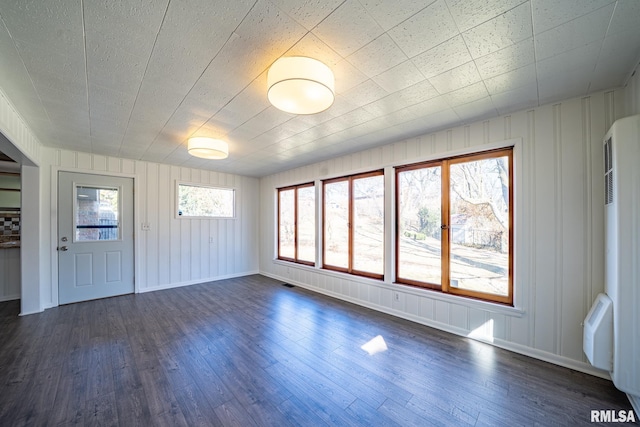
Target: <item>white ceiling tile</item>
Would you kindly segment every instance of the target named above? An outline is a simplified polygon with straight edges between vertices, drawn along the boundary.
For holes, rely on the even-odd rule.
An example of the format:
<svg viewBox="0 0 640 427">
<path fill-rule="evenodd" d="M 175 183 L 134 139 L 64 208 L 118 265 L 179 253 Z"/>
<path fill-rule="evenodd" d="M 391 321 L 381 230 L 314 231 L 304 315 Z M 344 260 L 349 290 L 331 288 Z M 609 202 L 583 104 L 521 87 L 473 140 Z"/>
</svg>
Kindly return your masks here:
<svg viewBox="0 0 640 427">
<path fill-rule="evenodd" d="M 121 147 L 117 155 L 118 157 L 122 157 L 130 159 L 134 159 L 138 160 L 143 156 L 146 150 L 145 148 L 137 146 L 130 146 L 126 145 Z"/>
<path fill-rule="evenodd" d="M 392 2 L 381 0 L 359 0 L 365 8 L 384 30 L 387 31 L 409 18 L 435 1 L 436 0 L 397 0 Z"/>
<path fill-rule="evenodd" d="M 519 87 L 512 90 L 495 94 L 491 96 L 493 104 L 500 114 L 505 114 L 530 108 L 536 107 L 538 104 L 538 87 L 535 82 L 528 85 Z"/>
<path fill-rule="evenodd" d="M 55 106 L 56 109 L 61 108 L 69 110 L 86 111 L 87 107 L 87 101 L 86 94 L 80 94 L 57 89 L 58 88 L 52 86 L 48 87 L 42 87 L 38 88 L 38 94 L 42 102 L 46 102 L 49 107 Z"/>
<path fill-rule="evenodd" d="M 333 69 L 336 65 L 344 59 L 337 53 L 315 35 L 312 32 L 308 33 L 285 53 L 284 56 L 304 56 L 313 58 L 322 62 L 326 65 Z"/>
<path fill-rule="evenodd" d="M 86 96 L 87 89 L 84 68 L 84 59 L 72 58 L 56 54 L 54 51 L 49 51 L 22 41 L 16 41 L 16 47 L 34 85 L 37 91 L 43 88 L 53 88 L 59 90 Z"/>
<path fill-rule="evenodd" d="M 542 60 L 537 63 L 537 74 L 539 79 L 552 79 L 556 76 L 562 78 L 569 74 L 580 74 L 584 73 L 588 76 L 595 68 L 602 42 L 598 41 L 587 45 L 582 46 L 559 55 Z"/>
<path fill-rule="evenodd" d="M 11 35 L 14 40 L 26 42 L 36 46 L 52 55 L 60 55 L 76 61 L 83 59 L 84 41 L 82 22 L 82 10 L 76 0 L 61 0 L 44 3 L 40 2 L 20 1 L 9 2 L 5 1 L 0 4 L 0 14 Z"/>
<path fill-rule="evenodd" d="M 437 76 L 430 78 L 429 81 L 440 94 L 448 93 L 455 90 L 468 86 L 481 80 L 480 75 L 474 62 L 472 61 L 445 72 Z"/>
<path fill-rule="evenodd" d="M 336 8 L 342 4 L 344 0 L 309 0 L 302 2 L 298 0 L 270 0 L 276 5 L 305 28 L 310 31 L 318 24 L 334 11 Z"/>
<path fill-rule="evenodd" d="M 536 67 L 534 63 L 512 71 L 483 80 L 489 93 L 492 95 L 512 90 L 516 88 L 533 84 L 536 84 Z"/>
<path fill-rule="evenodd" d="M 386 96 L 389 93 L 382 88 L 373 80 L 368 80 L 355 87 L 344 94 L 354 106 L 361 107 Z"/>
<path fill-rule="evenodd" d="M 454 107 L 453 109 L 461 120 L 465 122 L 470 122 L 482 120 L 492 117 L 498 116 L 498 112 L 494 106 L 491 97 L 486 97 L 481 99 L 465 104 Z"/>
<path fill-rule="evenodd" d="M 531 0 L 532 6 L 532 11 L 535 33 L 538 34 L 553 28 L 601 8 L 615 1 L 616 0 L 564 0 L 559 2 L 556 0 Z"/>
<path fill-rule="evenodd" d="M 537 60 L 548 58 L 562 53 L 603 39 L 607 30 L 615 4 L 611 4 L 593 12 L 571 21 L 559 27 L 554 28 L 545 32 L 538 34 L 535 39 L 536 55 Z"/>
<path fill-rule="evenodd" d="M 486 97 L 489 95 L 485 86 L 483 82 L 479 82 L 457 90 L 443 95 L 444 98 L 451 107 L 453 107 L 475 101 Z"/>
<path fill-rule="evenodd" d="M 382 98 L 363 107 L 365 109 L 376 117 L 380 117 L 439 96 L 437 91 L 428 80 L 424 80 L 413 85 Z"/>
<path fill-rule="evenodd" d="M 533 38 L 530 38 L 500 50 L 476 59 L 475 61 L 481 76 L 485 79 L 505 73 L 534 63 L 535 59 L 535 51 L 533 42 Z"/>
<path fill-rule="evenodd" d="M 471 56 L 462 37 L 458 35 L 423 53 L 416 56 L 412 60 L 425 77 L 432 77 L 466 63 L 472 60 Z"/>
<path fill-rule="evenodd" d="M 105 45 L 101 45 L 87 53 L 87 65 L 88 81 L 91 83 L 127 93 L 135 94 L 138 90 L 144 75 L 145 69 L 147 62 L 147 58 L 134 56 L 122 50 L 116 50 Z"/>
<path fill-rule="evenodd" d="M 478 58 L 512 45 L 526 39 L 531 38 L 533 34 L 532 30 L 531 11 L 529 2 L 522 4 L 495 18 L 462 33 L 466 43 L 473 58 Z"/>
<path fill-rule="evenodd" d="M 266 97 L 267 84 L 266 83 L 266 74 L 262 74 L 261 78 L 256 79 L 233 99 L 221 110 L 213 118 L 228 117 L 230 124 L 234 127 L 239 126 L 269 107 L 271 107 Z"/>
<path fill-rule="evenodd" d="M 409 107 L 407 109 L 415 113 L 419 117 L 428 116 L 435 113 L 439 111 L 445 110 L 450 108 L 444 96 L 439 96 L 422 102 Z"/>
<path fill-rule="evenodd" d="M 158 1 L 159 7 L 148 7 L 139 4 L 137 0 L 120 1 L 116 2 L 93 0 L 84 0 L 84 15 L 87 50 L 91 51 L 101 46 L 118 51 L 124 51 L 131 55 L 146 58 L 150 56 L 166 10 L 167 0 Z"/>
<path fill-rule="evenodd" d="M 438 0 L 400 24 L 388 31 L 388 33 L 409 58 L 413 57 L 434 47 L 458 34 L 457 28 L 444 0 Z"/>
<path fill-rule="evenodd" d="M 384 31 L 360 4 L 357 0 L 346 0 L 336 11 L 330 15 L 313 29 L 313 33 L 344 57 L 346 57 L 372 41 L 383 33 Z"/>
<path fill-rule="evenodd" d="M 335 90 L 337 94 L 343 93 L 360 84 L 368 79 L 366 75 L 357 69 L 350 63 L 346 60 L 342 60 L 337 64 L 333 68 L 335 79 Z"/>
<path fill-rule="evenodd" d="M 640 2 L 636 0 L 618 0 L 607 32 L 607 36 L 613 35 L 618 33 L 633 32 L 637 35 L 640 31 L 640 27 L 638 23 L 640 20 Z M 637 41 L 637 36 L 633 38 Z"/>
<path fill-rule="evenodd" d="M 378 85 L 388 92 L 391 93 L 398 91 L 424 80 L 424 77 L 411 60 L 408 60 L 372 78 Z"/>
<path fill-rule="evenodd" d="M 562 99 L 566 99 L 564 94 L 569 94 L 568 97 L 574 97 L 586 95 L 589 85 L 591 73 L 586 75 L 566 74 L 559 76 L 554 76 L 544 79 L 539 78 L 538 83 L 538 89 L 539 103 L 542 105 L 558 101 Z"/>
<path fill-rule="evenodd" d="M 477 0 L 446 0 L 452 14 L 460 31 L 464 31 L 490 20 L 510 10 L 523 3 L 528 0 L 501 0 L 497 1 Z"/>
<path fill-rule="evenodd" d="M 347 60 L 363 73 L 369 77 L 375 76 L 409 59 L 396 44 L 387 34 L 383 34 L 348 57 Z"/>
</svg>

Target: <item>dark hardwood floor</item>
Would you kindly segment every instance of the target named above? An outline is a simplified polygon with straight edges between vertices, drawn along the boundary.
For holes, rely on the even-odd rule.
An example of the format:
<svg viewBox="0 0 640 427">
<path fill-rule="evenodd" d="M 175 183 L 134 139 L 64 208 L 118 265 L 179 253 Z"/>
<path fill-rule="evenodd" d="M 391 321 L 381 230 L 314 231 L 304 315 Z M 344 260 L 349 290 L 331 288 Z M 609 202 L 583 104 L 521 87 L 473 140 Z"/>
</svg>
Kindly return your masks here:
<svg viewBox="0 0 640 427">
<path fill-rule="evenodd" d="M 145 294 L 131 295 L 63 306 L 20 318 L 18 301 L 0 303 L 0 426 L 114 425 L 131 426 L 169 425 L 308 426 L 337 425 L 415 425 L 484 426 L 507 425 L 589 425 L 591 409 L 631 409 L 629 401 L 610 382 L 300 289 L 258 275 Z M 380 334 L 389 350 L 370 355 L 361 349 L 362 345 Z"/>
</svg>

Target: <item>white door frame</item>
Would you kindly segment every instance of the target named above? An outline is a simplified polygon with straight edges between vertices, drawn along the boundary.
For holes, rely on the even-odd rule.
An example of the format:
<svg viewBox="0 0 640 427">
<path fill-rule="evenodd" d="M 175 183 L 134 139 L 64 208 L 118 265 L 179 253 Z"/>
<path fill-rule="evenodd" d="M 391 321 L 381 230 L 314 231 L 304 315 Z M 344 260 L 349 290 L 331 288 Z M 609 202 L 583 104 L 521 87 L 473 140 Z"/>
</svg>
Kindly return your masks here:
<svg viewBox="0 0 640 427">
<path fill-rule="evenodd" d="M 112 172 L 107 170 L 101 171 L 64 167 L 52 166 L 51 171 L 50 187 L 51 201 L 51 245 L 50 249 L 51 259 L 51 277 L 52 307 L 59 306 L 59 301 L 58 288 L 59 284 L 58 275 L 58 253 L 57 248 L 59 239 L 58 236 L 58 178 L 59 172 L 64 172 L 79 173 L 91 175 L 99 175 L 133 179 L 134 199 L 133 213 L 134 255 L 134 293 L 139 293 L 139 284 L 137 278 L 141 277 L 139 269 L 140 268 L 139 255 L 141 252 L 139 234 L 136 227 L 140 224 L 139 211 L 139 178 L 134 174 Z"/>
</svg>

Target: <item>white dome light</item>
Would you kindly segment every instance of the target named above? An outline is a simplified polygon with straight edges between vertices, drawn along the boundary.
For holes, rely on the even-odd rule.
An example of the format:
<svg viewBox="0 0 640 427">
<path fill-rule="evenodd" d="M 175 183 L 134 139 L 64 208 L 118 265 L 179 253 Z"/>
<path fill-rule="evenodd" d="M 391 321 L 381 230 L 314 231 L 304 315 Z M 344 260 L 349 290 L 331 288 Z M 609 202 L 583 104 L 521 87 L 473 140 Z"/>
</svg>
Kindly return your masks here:
<svg viewBox="0 0 640 427">
<path fill-rule="evenodd" d="M 310 57 L 283 57 L 274 62 L 268 72 L 268 98 L 272 105 L 283 111 L 294 114 L 313 114 L 321 112 L 330 107 L 334 101 L 334 77 L 330 68 L 321 62 Z"/>
<path fill-rule="evenodd" d="M 193 137 L 188 140 L 188 153 L 193 156 L 206 159 L 224 159 L 228 157 L 229 150 L 227 142 L 222 140 L 205 137 Z"/>
</svg>

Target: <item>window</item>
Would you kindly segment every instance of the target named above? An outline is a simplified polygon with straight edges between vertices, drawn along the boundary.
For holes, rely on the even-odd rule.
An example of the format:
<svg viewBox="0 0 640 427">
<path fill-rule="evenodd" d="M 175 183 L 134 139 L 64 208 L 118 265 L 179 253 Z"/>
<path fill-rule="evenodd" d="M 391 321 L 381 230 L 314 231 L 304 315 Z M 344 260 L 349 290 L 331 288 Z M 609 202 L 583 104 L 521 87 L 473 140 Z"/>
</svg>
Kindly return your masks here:
<svg viewBox="0 0 640 427">
<path fill-rule="evenodd" d="M 75 208 L 75 236 L 74 241 L 78 242 L 85 241 L 99 241 L 120 240 L 119 208 L 119 188 L 103 188 L 77 185 L 75 188 L 76 199 Z"/>
<path fill-rule="evenodd" d="M 330 269 L 376 278 L 383 278 L 384 268 L 384 178 L 383 171 L 374 172 L 324 181 L 323 228 L 323 245 L 324 251 L 323 268 Z"/>
<path fill-rule="evenodd" d="M 512 148 L 396 168 L 396 212 L 397 230 L 396 253 L 396 282 L 440 290 L 443 292 L 509 304 L 513 304 L 513 197 Z"/>
<path fill-rule="evenodd" d="M 201 218 L 233 218 L 235 215 L 235 190 L 227 188 L 218 188 L 205 186 L 186 184 L 178 184 L 178 199 L 177 203 L 178 209 L 177 215 L 180 217 Z"/>
<path fill-rule="evenodd" d="M 312 183 L 278 189 L 278 258 L 310 265 L 315 265 L 316 236 L 315 215 L 315 187 L 313 183 Z"/>
</svg>

